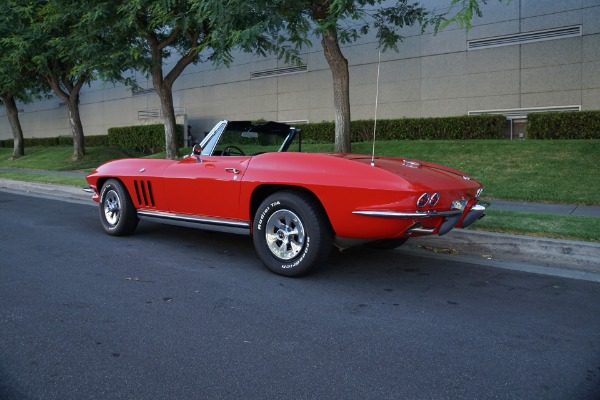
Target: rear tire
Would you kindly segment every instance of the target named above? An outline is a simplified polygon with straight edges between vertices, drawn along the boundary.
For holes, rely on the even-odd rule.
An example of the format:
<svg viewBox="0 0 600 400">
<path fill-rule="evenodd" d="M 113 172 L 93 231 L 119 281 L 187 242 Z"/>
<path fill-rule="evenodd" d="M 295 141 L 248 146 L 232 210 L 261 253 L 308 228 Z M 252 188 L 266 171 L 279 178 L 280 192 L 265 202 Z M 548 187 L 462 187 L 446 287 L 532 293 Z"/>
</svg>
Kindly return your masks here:
<svg viewBox="0 0 600 400">
<path fill-rule="evenodd" d="M 253 225 L 253 240 L 258 256 L 271 271 L 280 275 L 294 277 L 305 275 L 309 273 L 326 261 L 332 246 L 332 232 L 326 215 L 319 204 L 310 196 L 301 192 L 293 191 L 281 191 L 271 195 L 262 202 L 255 215 Z"/>
<path fill-rule="evenodd" d="M 137 212 L 125 187 L 119 180 L 111 179 L 104 184 L 100 193 L 99 212 L 101 222 L 104 229 L 109 235 L 117 236 L 128 235 L 134 232 L 137 226 L 138 222 Z"/>
</svg>

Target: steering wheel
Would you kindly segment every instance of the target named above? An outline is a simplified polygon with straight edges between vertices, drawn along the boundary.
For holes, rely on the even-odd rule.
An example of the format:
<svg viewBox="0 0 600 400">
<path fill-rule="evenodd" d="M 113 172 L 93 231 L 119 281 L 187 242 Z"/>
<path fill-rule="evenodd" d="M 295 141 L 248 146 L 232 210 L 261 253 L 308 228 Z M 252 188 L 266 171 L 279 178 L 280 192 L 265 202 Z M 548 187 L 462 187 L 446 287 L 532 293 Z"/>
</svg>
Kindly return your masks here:
<svg viewBox="0 0 600 400">
<path fill-rule="evenodd" d="M 246 154 L 238 147 L 233 145 L 229 145 L 223 150 L 222 155 L 230 156 L 232 155 L 231 152 L 232 149 L 235 150 L 235 155 L 239 155 L 243 156 Z"/>
</svg>

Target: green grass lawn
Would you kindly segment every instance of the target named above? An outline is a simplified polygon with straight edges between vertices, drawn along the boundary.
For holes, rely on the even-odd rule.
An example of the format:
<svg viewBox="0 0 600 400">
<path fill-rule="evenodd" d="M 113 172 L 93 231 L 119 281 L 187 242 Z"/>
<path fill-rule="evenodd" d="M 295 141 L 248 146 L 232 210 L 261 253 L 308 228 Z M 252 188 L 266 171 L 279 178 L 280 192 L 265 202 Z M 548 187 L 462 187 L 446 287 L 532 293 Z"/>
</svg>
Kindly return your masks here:
<svg viewBox="0 0 600 400">
<path fill-rule="evenodd" d="M 69 147 L 54 146 L 52 147 L 30 147 L 25 149 L 25 156 L 16 160 L 11 160 L 12 153 L 12 149 L 0 148 L 0 167 L 5 167 L 29 169 L 36 169 L 57 171 L 80 170 L 92 170 L 102 163 L 112 159 L 127 157 L 127 154 L 121 150 L 104 147 L 86 147 L 86 154 L 82 160 L 76 162 L 72 161 L 73 148 Z"/>
<path fill-rule="evenodd" d="M 511 141 L 505 140 L 486 140 L 448 141 L 432 140 L 430 141 L 381 141 L 376 144 L 376 155 L 410 158 L 442 164 L 461 170 L 484 184 L 484 198 L 600 205 L 600 140 Z M 333 144 L 303 144 L 302 150 L 310 152 L 333 152 Z M 372 154 L 372 142 L 352 143 L 352 153 Z"/>
<path fill-rule="evenodd" d="M 481 182 L 485 186 L 484 197 L 489 198 L 600 205 L 600 140 L 515 141 L 501 140 L 473 140 L 469 141 L 397 141 L 377 142 L 376 155 L 403 157 L 435 162 L 462 170 Z M 10 160 L 12 149 L 0 148 L 0 166 L 7 167 L 63 171 L 68 170 L 90 170 L 107 160 L 129 156 L 122 151 L 110 148 L 90 147 L 84 159 L 76 163 L 71 162 L 71 147 L 34 147 L 26 149 L 26 157 L 14 161 Z M 333 151 L 333 144 L 304 144 L 303 151 Z M 372 143 L 364 142 L 351 145 L 354 153 L 371 153 Z M 181 154 L 188 154 L 190 149 L 181 149 Z"/>
<path fill-rule="evenodd" d="M 37 182 L 69 186 L 79 187 L 83 188 L 88 186 L 88 185 L 84 177 L 76 177 L 56 175 L 33 173 L 28 173 L 8 171 L 0 171 L 0 179 L 6 179 L 30 182 Z"/>
<path fill-rule="evenodd" d="M 376 155 L 410 158 L 443 164 L 463 171 L 484 184 L 484 199 L 503 199 L 557 203 L 572 203 L 584 205 L 600 205 L 600 140 L 513 141 L 503 140 L 471 140 L 467 141 L 383 141 L 376 143 Z M 477 229 L 600 242 L 600 219 L 595 218 L 506 212 L 490 210 L 487 217 L 472 226 Z M 84 159 L 76 163 L 71 161 L 72 148 L 68 147 L 33 147 L 26 149 L 26 157 L 11 161 L 12 149 L 0 148 L 0 167 L 61 171 L 74 170 L 89 172 L 98 165 L 111 159 L 130 156 L 117 149 L 89 147 Z M 52 183 L 82 187 L 86 184 L 83 178 L 35 173 L 0 171 L 0 178 Z M 333 144 L 303 144 L 303 151 L 316 152 L 333 151 Z M 353 153 L 371 154 L 372 143 L 352 143 Z M 191 153 L 189 149 L 179 149 L 182 155 Z M 163 153 L 149 157 L 164 157 Z"/>
<path fill-rule="evenodd" d="M 471 141 L 400 141 L 378 143 L 376 154 L 413 158 L 437 163 L 455 168 L 467 173 L 484 185 L 484 196 L 489 198 L 596 205 L 600 205 L 600 140 L 515 141 L 501 140 L 475 140 Z M 370 153 L 372 148 L 370 143 L 355 143 L 352 152 Z"/>
<path fill-rule="evenodd" d="M 600 242 L 600 218 L 579 216 L 528 213 L 507 211 L 503 211 L 488 209 L 484 218 L 471 225 L 468 229 L 488 231 L 562 239 L 577 240 L 595 242 Z"/>
</svg>

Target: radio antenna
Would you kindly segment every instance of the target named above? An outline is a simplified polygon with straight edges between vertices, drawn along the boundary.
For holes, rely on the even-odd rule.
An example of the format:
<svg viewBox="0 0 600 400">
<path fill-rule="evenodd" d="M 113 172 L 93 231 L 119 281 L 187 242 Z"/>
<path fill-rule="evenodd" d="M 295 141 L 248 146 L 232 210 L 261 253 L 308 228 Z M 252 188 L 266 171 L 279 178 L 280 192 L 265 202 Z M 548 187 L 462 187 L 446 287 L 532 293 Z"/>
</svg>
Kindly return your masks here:
<svg viewBox="0 0 600 400">
<path fill-rule="evenodd" d="M 377 123 L 378 96 L 379 90 L 380 67 L 381 57 L 381 50 L 379 49 L 377 72 L 376 92 L 375 105 L 373 136 L 372 157 L 371 162 L 371 166 L 375 166 L 374 160 L 375 154 L 376 131 Z"/>
</svg>

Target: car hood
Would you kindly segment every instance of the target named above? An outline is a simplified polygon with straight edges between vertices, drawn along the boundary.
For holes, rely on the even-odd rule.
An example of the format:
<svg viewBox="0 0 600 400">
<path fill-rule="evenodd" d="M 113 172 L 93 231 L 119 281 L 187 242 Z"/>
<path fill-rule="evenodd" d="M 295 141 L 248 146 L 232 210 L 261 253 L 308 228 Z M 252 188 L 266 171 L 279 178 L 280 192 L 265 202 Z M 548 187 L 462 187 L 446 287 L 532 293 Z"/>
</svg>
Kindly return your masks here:
<svg viewBox="0 0 600 400">
<path fill-rule="evenodd" d="M 330 153 L 329 156 L 339 157 L 351 161 L 369 165 L 373 162 L 375 168 L 379 168 L 402 178 L 408 182 L 426 187 L 434 187 L 439 189 L 448 188 L 456 188 L 457 182 L 462 182 L 467 187 L 473 186 L 474 180 L 464 172 L 445 166 L 433 163 L 417 160 L 401 158 L 383 157 L 375 157 L 374 159 L 368 155 L 364 155 L 341 153 Z"/>
</svg>

